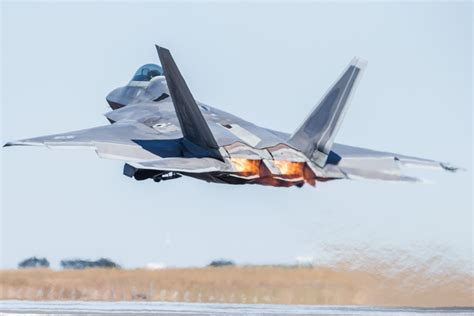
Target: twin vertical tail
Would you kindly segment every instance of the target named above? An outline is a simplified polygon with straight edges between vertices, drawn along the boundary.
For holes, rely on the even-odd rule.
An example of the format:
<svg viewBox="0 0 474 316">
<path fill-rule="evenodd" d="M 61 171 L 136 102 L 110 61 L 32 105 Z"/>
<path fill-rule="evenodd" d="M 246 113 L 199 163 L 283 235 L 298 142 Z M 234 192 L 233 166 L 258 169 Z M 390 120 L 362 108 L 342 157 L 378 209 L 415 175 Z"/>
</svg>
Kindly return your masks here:
<svg viewBox="0 0 474 316">
<path fill-rule="evenodd" d="M 337 132 L 340 126 L 356 87 L 366 66 L 367 62 L 356 57 L 351 62 L 339 78 L 333 85 L 304 122 L 294 133 L 288 141 L 288 144 L 299 150 L 320 167 L 324 167 L 325 165 Z"/>
<path fill-rule="evenodd" d="M 305 121 L 288 140 L 288 144 L 303 153 L 320 167 L 324 167 L 336 135 L 347 109 L 352 95 L 366 65 L 366 62 L 358 58 L 354 58 L 349 65 Z M 170 93 L 182 131 L 185 140 L 205 150 L 205 156 L 212 157 L 222 161 L 223 159 L 219 151 L 219 147 L 197 104 L 185 82 L 169 51 L 162 47 L 156 46 Z"/>
</svg>

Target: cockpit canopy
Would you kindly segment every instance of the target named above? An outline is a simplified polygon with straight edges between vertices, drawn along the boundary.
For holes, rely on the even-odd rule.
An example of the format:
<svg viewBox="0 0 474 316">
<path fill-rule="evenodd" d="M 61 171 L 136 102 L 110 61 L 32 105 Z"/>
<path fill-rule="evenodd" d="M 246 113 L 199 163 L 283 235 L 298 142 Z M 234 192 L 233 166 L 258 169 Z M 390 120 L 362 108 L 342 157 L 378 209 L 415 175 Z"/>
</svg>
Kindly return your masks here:
<svg viewBox="0 0 474 316">
<path fill-rule="evenodd" d="M 155 64 L 147 64 L 142 66 L 137 70 L 132 79 L 132 81 L 149 81 L 154 77 L 163 75 L 163 69 L 159 66 Z"/>
</svg>

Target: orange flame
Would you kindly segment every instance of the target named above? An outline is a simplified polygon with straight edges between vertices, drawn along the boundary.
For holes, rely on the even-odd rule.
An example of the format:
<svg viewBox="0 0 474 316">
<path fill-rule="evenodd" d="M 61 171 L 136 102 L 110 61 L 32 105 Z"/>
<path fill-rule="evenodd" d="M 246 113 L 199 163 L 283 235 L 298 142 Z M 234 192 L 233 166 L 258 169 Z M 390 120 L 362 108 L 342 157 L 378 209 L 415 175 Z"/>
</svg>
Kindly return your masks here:
<svg viewBox="0 0 474 316">
<path fill-rule="evenodd" d="M 305 162 L 296 162 L 280 160 L 273 160 L 274 165 L 278 168 L 280 175 L 272 175 L 262 162 L 261 160 L 257 160 L 231 157 L 230 160 L 235 170 L 239 175 L 247 177 L 250 176 L 256 176 L 259 178 L 254 180 L 257 183 L 274 186 L 282 186 L 303 185 L 305 182 L 313 186 L 315 185 L 316 177 L 311 169 L 307 166 Z"/>
<path fill-rule="evenodd" d="M 303 177 L 303 174 L 304 162 L 295 162 L 280 160 L 275 160 L 273 161 L 275 165 L 279 170 L 282 175 L 290 177 Z"/>
<path fill-rule="evenodd" d="M 244 175 L 259 175 L 260 165 L 261 161 L 259 160 L 253 160 L 242 158 L 236 158 L 232 157 L 230 159 L 233 166 L 236 171 Z"/>
<path fill-rule="evenodd" d="M 311 186 L 315 186 L 316 182 L 316 176 L 310 168 L 305 162 L 295 162 L 279 160 L 274 160 L 274 164 L 279 170 L 282 175 L 289 178 L 303 178 L 305 182 L 311 185 Z"/>
</svg>

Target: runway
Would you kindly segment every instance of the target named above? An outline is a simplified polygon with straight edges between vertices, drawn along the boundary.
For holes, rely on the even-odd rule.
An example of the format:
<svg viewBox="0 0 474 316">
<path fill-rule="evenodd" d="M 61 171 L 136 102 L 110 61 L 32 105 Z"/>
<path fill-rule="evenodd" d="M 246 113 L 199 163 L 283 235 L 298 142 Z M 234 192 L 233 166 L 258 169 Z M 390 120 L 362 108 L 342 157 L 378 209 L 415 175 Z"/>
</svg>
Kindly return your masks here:
<svg viewBox="0 0 474 316">
<path fill-rule="evenodd" d="M 200 303 L 158 302 L 139 302 L 133 301 L 111 302 L 81 301 L 30 301 L 6 300 L 0 302 L 0 312 L 4 315 L 29 314 L 29 315 L 48 314 L 75 315 L 79 314 L 94 315 L 127 315 L 131 314 L 150 315 L 200 315 L 430 315 L 434 314 L 441 315 L 474 315 L 474 308 L 470 307 L 417 308 L 407 307 L 383 307 L 361 306 L 313 305 L 282 305 L 260 304 L 222 304 Z"/>
</svg>

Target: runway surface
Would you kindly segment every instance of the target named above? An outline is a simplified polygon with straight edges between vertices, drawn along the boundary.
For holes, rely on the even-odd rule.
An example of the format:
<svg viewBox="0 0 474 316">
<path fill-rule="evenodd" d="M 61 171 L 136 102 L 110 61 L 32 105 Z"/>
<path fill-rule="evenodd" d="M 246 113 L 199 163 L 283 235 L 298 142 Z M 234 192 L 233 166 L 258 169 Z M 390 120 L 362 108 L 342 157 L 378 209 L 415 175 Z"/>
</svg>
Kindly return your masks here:
<svg viewBox="0 0 474 316">
<path fill-rule="evenodd" d="M 69 314 L 106 315 L 127 315 L 131 314 L 152 315 L 269 315 L 423 315 L 474 315 L 474 308 L 468 307 L 424 308 L 398 307 L 394 308 L 363 306 L 312 305 L 281 305 L 259 304 L 220 304 L 198 303 L 160 302 L 106 302 L 84 301 L 28 301 L 9 300 L 0 302 L 0 311 L 3 315 L 18 314 L 58 314 L 65 315 Z"/>
</svg>

